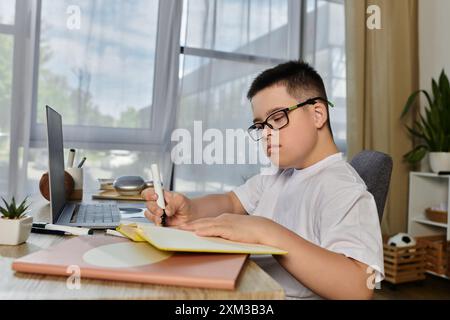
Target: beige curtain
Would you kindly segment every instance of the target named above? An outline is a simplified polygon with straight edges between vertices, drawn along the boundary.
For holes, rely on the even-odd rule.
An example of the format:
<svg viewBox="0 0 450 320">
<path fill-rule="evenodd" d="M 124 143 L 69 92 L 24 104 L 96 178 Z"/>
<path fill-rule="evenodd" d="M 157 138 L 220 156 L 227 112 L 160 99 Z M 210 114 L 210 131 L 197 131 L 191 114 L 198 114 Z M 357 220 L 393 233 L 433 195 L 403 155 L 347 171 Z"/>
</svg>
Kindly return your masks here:
<svg viewBox="0 0 450 320">
<path fill-rule="evenodd" d="M 409 166 L 402 161 L 402 156 L 413 146 L 399 118 L 404 105 L 409 95 L 418 88 L 418 27 L 417 0 L 380 0 L 376 1 L 358 0 L 346 0 L 347 79 L 348 155 L 350 160 L 353 155 L 365 149 L 385 152 L 392 156 L 394 164 L 390 187 L 382 224 L 383 233 L 391 234 L 407 230 L 408 184 Z M 368 5 L 378 5 L 381 10 L 381 29 L 370 30 L 366 26 L 366 19 L 370 16 L 366 12 Z"/>
</svg>

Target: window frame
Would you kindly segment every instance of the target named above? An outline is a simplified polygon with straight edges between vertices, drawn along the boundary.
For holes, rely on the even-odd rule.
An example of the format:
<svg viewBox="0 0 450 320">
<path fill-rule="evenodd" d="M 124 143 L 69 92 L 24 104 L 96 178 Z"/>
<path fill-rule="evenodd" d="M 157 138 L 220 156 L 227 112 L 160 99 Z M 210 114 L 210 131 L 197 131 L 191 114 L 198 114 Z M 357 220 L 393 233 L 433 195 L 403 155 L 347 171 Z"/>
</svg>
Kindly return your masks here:
<svg viewBox="0 0 450 320">
<path fill-rule="evenodd" d="M 314 13 L 312 17 L 307 16 L 307 4 L 308 0 L 302 0 L 304 3 L 303 7 L 302 16 L 306 19 L 303 19 L 303 25 L 305 26 L 302 30 L 302 38 L 304 40 L 301 53 L 301 57 L 305 59 L 309 59 L 313 65 L 316 65 L 316 61 L 317 39 L 318 17 L 318 0 L 314 0 Z M 345 138 L 343 139 L 336 136 L 334 131 L 334 139 L 335 143 L 340 151 L 345 155 L 346 155 L 348 151 L 348 147 L 347 143 L 348 139 L 348 131 Z M 328 3 L 332 3 L 340 5 L 346 5 L 344 0 L 321 0 Z M 311 31 L 308 38 L 312 40 L 307 41 L 308 37 L 306 33 L 307 29 L 305 25 L 309 23 L 314 26 Z M 325 78 L 324 81 L 327 90 L 328 96 L 331 89 L 333 88 L 327 86 L 327 82 Z M 347 78 L 332 76 L 334 80 L 347 80 Z M 338 106 L 339 99 L 333 98 L 333 103 Z M 331 118 L 332 124 L 333 127 L 333 118 Z M 308 17 L 312 21 L 307 21 Z M 312 53 L 312 56 L 308 55 Z M 331 73 L 331 70 L 327 70 Z"/>
<path fill-rule="evenodd" d="M 19 4 L 20 0 L 16 0 L 15 3 L 14 23 L 0 23 L 0 35 L 5 36 L 11 36 L 13 43 L 13 52 L 11 64 L 12 69 L 11 72 L 12 77 L 11 80 L 10 104 L 10 108 L 12 108 L 14 104 L 16 99 L 14 90 L 14 84 L 17 80 L 15 76 L 15 71 L 18 67 L 15 55 L 16 49 L 18 32 L 18 24 L 17 11 Z M 10 140 L 9 151 L 9 159 L 8 163 L 9 171 L 7 175 L 7 180 L 8 190 L 0 190 L 0 194 L 3 196 L 10 194 L 12 189 L 15 184 L 14 178 L 11 173 L 11 167 L 16 165 L 11 161 L 13 157 L 18 155 L 18 152 L 12 149 L 11 131 L 12 131 L 11 125 L 12 121 L 13 114 L 10 109 L 10 123 L 9 136 Z"/>
<path fill-rule="evenodd" d="M 181 41 L 180 46 L 180 55 L 183 56 L 182 61 L 189 57 L 205 58 L 242 63 L 266 65 L 271 66 L 291 60 L 304 59 L 308 58 L 307 53 L 312 50 L 314 52 L 311 63 L 315 65 L 316 59 L 315 52 L 316 48 L 316 44 L 318 4 L 317 0 L 314 3 L 315 6 L 313 18 L 308 16 L 308 0 L 288 0 L 288 23 L 287 28 L 289 43 L 287 54 L 287 59 L 283 59 L 235 52 L 223 51 L 207 48 L 191 47 Z M 347 138 L 340 139 L 335 135 L 334 140 L 341 152 L 347 154 Z M 178 165 L 174 165 L 174 188 L 178 188 L 176 180 L 177 175 Z M 197 196 L 204 193 L 203 190 L 200 194 L 198 191 L 188 191 L 189 196 Z M 342 0 L 324 0 L 331 3 L 344 4 Z M 311 26 L 311 21 L 314 26 L 311 34 L 307 33 Z M 189 21 L 181 26 L 187 28 Z M 215 4 L 211 4 L 216 8 Z"/>
<path fill-rule="evenodd" d="M 193 47 L 184 45 L 180 41 L 180 56 L 185 56 L 179 60 L 184 60 L 186 56 L 215 59 L 219 60 L 268 66 L 275 65 L 286 62 L 293 59 L 298 59 L 302 57 L 303 29 L 303 20 L 304 12 L 306 12 L 306 0 L 288 0 L 288 15 L 287 36 L 290 40 L 287 52 L 287 59 L 264 56 L 228 51 L 223 51 L 214 49 Z M 176 191 L 177 185 L 176 181 L 177 173 L 177 169 L 178 165 L 174 165 L 172 177 L 173 177 L 172 186 Z M 204 192 L 191 191 L 186 193 L 192 197 L 204 194 Z M 183 0 L 183 8 L 186 4 Z M 183 84 L 183 78 L 179 79 Z M 213 4 L 214 8 L 218 7 L 214 4 Z M 188 26 L 182 25 L 182 28 Z M 210 0 L 216 2 L 218 0 Z"/>
<path fill-rule="evenodd" d="M 19 172 L 20 165 L 17 160 L 21 158 L 21 143 L 27 139 L 31 148 L 46 148 L 46 141 L 45 124 L 37 124 L 37 93 L 40 46 L 41 0 L 16 0 L 16 6 L 14 24 L 0 24 L 0 33 L 10 35 L 14 38 L 13 77 L 12 81 L 11 108 L 11 137 L 18 137 L 11 140 L 10 149 L 10 173 Z M 167 18 L 171 1 L 159 0 L 155 62 L 152 129 L 110 128 L 90 126 L 64 126 L 65 144 L 77 148 L 93 150 L 107 150 L 116 149 L 134 151 L 167 151 L 167 144 L 175 124 L 172 118 L 173 114 L 164 109 L 164 102 L 166 98 L 163 92 L 166 84 L 159 78 L 164 71 L 162 63 L 165 53 L 160 45 L 168 40 L 159 36 L 161 28 L 167 28 Z M 290 59 L 304 57 L 305 43 L 304 29 L 306 8 L 306 0 L 288 0 L 288 37 L 295 40 L 290 43 L 288 54 Z M 284 62 L 286 60 L 228 52 L 223 52 L 211 49 L 204 49 L 184 47 L 179 45 L 180 61 L 184 55 L 202 56 L 235 61 L 269 64 Z M 23 112 L 33 112 L 31 128 L 17 128 Z M 9 182 L 11 189 L 15 189 L 16 176 L 10 176 Z M 342 0 L 326 0 L 332 2 L 342 3 Z M 160 127 L 166 123 L 165 130 Z"/>
<path fill-rule="evenodd" d="M 26 175 L 26 170 L 23 170 L 23 154 L 27 154 L 27 149 L 23 140 L 28 140 L 29 127 L 27 123 L 23 123 L 22 116 L 30 113 L 29 106 L 31 102 L 32 74 L 29 72 L 32 66 L 33 60 L 31 54 L 31 50 L 34 41 L 33 32 L 35 24 L 36 1 L 15 0 L 15 11 L 14 24 L 1 24 L 1 32 L 4 34 L 9 34 L 13 36 L 12 86 L 11 90 L 10 119 L 9 172 L 8 175 L 8 195 L 13 195 L 20 189 L 23 179 Z"/>
<path fill-rule="evenodd" d="M 154 69 L 153 98 L 151 112 L 151 123 L 150 128 L 119 128 L 96 126 L 74 125 L 64 125 L 64 144 L 72 147 L 93 150 L 108 150 L 115 149 L 135 151 L 159 150 L 164 142 L 165 135 L 163 125 L 170 122 L 170 113 L 164 112 L 163 98 L 157 88 L 162 87 L 161 83 L 164 78 L 160 72 L 164 53 L 159 51 L 163 50 L 160 42 L 165 41 L 164 37 L 159 36 L 161 28 L 164 28 L 163 21 L 169 21 L 167 7 L 171 5 L 169 1 L 159 0 L 158 7 L 158 15 Z M 42 19 L 42 1 L 50 1 L 48 0 L 37 0 L 36 10 L 32 13 L 36 16 L 36 24 L 32 33 L 35 40 L 35 46 L 33 50 L 33 66 L 29 73 L 33 75 L 32 104 L 32 120 L 30 136 L 30 147 L 35 148 L 41 148 L 46 147 L 47 142 L 46 125 L 37 122 L 37 108 L 46 106 L 37 106 L 38 83 L 40 52 L 40 26 Z M 57 110 L 59 106 L 52 106 Z"/>
<path fill-rule="evenodd" d="M 312 34 L 306 34 L 307 29 L 306 25 L 312 21 L 307 21 L 307 4 L 308 0 L 288 0 L 288 37 L 291 41 L 288 50 L 288 59 L 283 59 L 247 54 L 232 52 L 227 52 L 211 49 L 200 48 L 185 46 L 180 46 L 180 55 L 215 59 L 246 63 L 250 63 L 268 65 L 274 65 L 282 63 L 292 59 L 307 59 L 307 52 L 315 52 L 316 47 L 317 19 L 317 1 L 315 1 L 315 9 L 312 23 L 315 26 L 312 31 Z M 343 153 L 347 153 L 347 139 L 340 139 L 335 136 L 334 139 L 338 147 Z M 341 0 L 324 0 L 327 2 L 339 4 L 346 4 Z M 313 54 L 311 63 L 315 66 L 316 56 Z M 339 76 L 334 79 L 341 79 Z"/>
<path fill-rule="evenodd" d="M 180 45 L 180 54 L 183 55 L 216 59 L 246 63 L 265 64 L 277 64 L 286 62 L 290 59 L 299 59 L 301 52 L 301 45 L 303 37 L 302 30 L 302 20 L 305 4 L 305 0 L 288 0 L 288 38 L 292 40 L 289 44 L 288 53 L 288 59 L 285 59 L 270 57 L 241 53 L 194 47 L 184 45 Z M 212 0 L 216 3 L 218 0 Z M 218 6 L 214 5 L 214 9 Z"/>
</svg>

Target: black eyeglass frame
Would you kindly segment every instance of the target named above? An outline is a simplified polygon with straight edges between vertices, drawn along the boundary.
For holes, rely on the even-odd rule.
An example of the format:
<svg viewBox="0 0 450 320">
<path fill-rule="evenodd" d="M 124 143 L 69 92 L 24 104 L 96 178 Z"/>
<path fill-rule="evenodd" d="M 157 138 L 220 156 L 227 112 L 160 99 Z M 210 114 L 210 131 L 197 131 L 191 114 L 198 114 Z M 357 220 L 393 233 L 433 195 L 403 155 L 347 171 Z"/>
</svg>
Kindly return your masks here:
<svg viewBox="0 0 450 320">
<path fill-rule="evenodd" d="M 252 136 L 251 131 L 258 130 L 263 130 L 266 125 L 271 129 L 274 130 L 273 126 L 267 122 L 271 117 L 275 114 L 280 113 L 284 113 L 287 120 L 286 124 L 275 130 L 279 130 L 285 127 L 289 124 L 289 118 L 288 113 L 292 111 L 307 105 L 314 105 L 318 99 L 326 103 L 331 107 L 335 107 L 333 103 L 321 97 L 314 97 L 296 105 L 275 111 L 268 115 L 264 122 L 256 122 L 247 129 L 249 135 L 254 141 L 258 141 L 262 139 L 262 135 L 260 138 L 256 139 Z M 263 127 L 259 128 L 256 128 L 258 125 Z"/>
</svg>

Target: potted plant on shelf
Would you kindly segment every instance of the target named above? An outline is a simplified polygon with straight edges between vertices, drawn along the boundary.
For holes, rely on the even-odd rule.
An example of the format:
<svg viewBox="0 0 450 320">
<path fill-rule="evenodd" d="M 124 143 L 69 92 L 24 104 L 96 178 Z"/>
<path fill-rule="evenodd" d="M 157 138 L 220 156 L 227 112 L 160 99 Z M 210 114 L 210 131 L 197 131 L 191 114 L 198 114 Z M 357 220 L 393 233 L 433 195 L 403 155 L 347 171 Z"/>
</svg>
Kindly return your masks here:
<svg viewBox="0 0 450 320">
<path fill-rule="evenodd" d="M 414 122 L 412 127 L 406 126 L 409 133 L 412 138 L 416 138 L 418 143 L 413 149 L 404 155 L 404 159 L 411 164 L 415 164 L 422 160 L 428 152 L 429 154 L 429 161 L 432 172 L 450 171 L 450 84 L 447 76 L 443 70 L 440 75 L 438 83 L 432 78 L 432 95 L 425 90 L 419 90 L 411 94 L 407 101 L 401 116 L 403 118 L 410 110 L 419 94 L 423 93 L 426 98 L 428 106 L 426 106 L 423 114 L 419 114 L 418 119 Z"/>
<path fill-rule="evenodd" d="M 18 207 L 13 196 L 11 203 L 7 203 L 2 197 L 2 199 L 6 207 L 0 206 L 0 245 L 17 245 L 22 243 L 26 241 L 31 231 L 33 218 L 26 215 L 29 206 L 27 203 L 27 197 L 22 201 Z"/>
</svg>

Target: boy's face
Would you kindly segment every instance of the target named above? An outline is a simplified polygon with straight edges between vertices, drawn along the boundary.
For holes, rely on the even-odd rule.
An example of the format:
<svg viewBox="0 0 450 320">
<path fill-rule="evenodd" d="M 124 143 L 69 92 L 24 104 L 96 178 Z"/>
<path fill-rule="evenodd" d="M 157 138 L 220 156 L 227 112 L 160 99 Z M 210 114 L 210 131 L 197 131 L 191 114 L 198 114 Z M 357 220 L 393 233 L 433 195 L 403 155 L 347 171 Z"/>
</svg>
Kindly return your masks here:
<svg viewBox="0 0 450 320">
<path fill-rule="evenodd" d="M 318 137 L 318 130 L 325 125 L 322 116 L 323 110 L 319 110 L 319 115 L 316 109 L 324 109 L 313 105 L 307 105 L 292 111 L 288 113 L 289 121 L 288 125 L 278 130 L 273 130 L 265 126 L 262 142 L 267 155 L 275 165 L 281 168 L 299 168 L 312 152 L 317 143 Z M 285 85 L 274 85 L 259 92 L 253 97 L 252 102 L 254 122 L 264 122 L 268 116 L 276 110 L 293 106 L 306 100 L 313 97 L 306 94 L 303 100 L 299 101 L 290 95 L 286 90 Z"/>
</svg>

